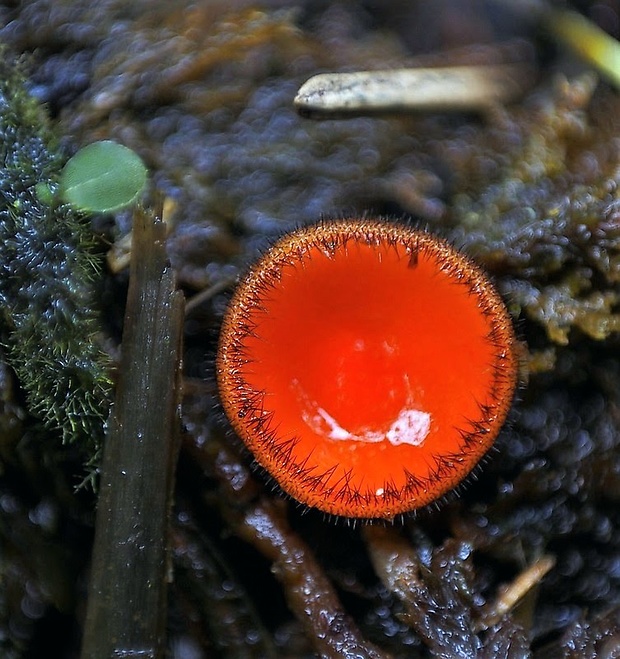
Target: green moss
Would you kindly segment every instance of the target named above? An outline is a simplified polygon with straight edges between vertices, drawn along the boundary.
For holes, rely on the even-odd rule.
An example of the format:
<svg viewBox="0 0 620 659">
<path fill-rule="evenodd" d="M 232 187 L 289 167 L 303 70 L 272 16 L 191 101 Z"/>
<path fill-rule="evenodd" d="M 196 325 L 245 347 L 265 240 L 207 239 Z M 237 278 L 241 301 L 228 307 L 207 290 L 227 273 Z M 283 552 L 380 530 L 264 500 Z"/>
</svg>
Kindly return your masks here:
<svg viewBox="0 0 620 659">
<path fill-rule="evenodd" d="M 93 285 L 99 275 L 98 260 L 92 255 L 93 241 L 87 220 L 65 204 L 53 205 L 50 195 L 39 194 L 42 189 L 54 189 L 63 162 L 44 111 L 26 92 L 20 66 L 15 64 L 4 50 L 0 50 L 0 308 L 0 335 L 5 347 L 7 360 L 16 373 L 25 392 L 30 412 L 44 421 L 46 427 L 59 433 L 64 442 L 81 442 L 88 461 L 97 453 L 103 434 L 103 423 L 109 407 L 110 382 L 105 359 L 96 341 L 98 329 L 97 316 L 93 308 Z"/>
<path fill-rule="evenodd" d="M 477 145 L 472 147 L 471 157 L 462 170 L 464 178 L 458 181 L 451 211 L 457 241 L 472 255 L 494 272 L 512 275 L 502 288 L 515 310 L 544 327 L 548 340 L 557 345 L 569 344 L 572 330 L 598 341 L 620 330 L 620 295 L 617 284 L 620 279 L 620 225 L 617 220 L 620 208 L 617 160 L 618 100 L 593 93 L 592 78 L 586 76 L 571 83 L 565 82 L 556 86 L 554 94 L 536 103 L 500 117 Z"/>
</svg>

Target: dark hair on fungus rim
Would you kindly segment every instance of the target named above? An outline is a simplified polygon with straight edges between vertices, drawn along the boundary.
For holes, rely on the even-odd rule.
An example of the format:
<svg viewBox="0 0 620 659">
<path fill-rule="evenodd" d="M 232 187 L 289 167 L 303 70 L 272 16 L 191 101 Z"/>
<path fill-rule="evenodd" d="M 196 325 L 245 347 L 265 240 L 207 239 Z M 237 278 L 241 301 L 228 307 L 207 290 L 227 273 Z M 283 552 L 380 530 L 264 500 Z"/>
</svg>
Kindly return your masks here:
<svg viewBox="0 0 620 659">
<path fill-rule="evenodd" d="M 442 498 L 468 475 L 493 444 L 508 414 L 518 377 L 513 327 L 505 306 L 489 280 L 475 264 L 444 241 L 425 232 L 399 224 L 370 219 L 349 219 L 323 222 L 294 231 L 280 239 L 250 269 L 234 293 L 224 317 L 217 356 L 216 371 L 222 405 L 234 430 L 283 490 L 302 503 L 331 514 L 353 518 L 386 518 L 416 510 Z"/>
</svg>

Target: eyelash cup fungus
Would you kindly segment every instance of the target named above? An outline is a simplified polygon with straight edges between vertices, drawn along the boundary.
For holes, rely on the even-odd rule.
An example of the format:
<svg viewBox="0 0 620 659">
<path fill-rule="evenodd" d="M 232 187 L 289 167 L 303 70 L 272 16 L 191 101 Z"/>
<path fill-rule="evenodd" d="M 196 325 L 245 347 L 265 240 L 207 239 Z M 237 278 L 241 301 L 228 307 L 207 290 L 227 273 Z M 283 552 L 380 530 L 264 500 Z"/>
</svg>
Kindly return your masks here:
<svg viewBox="0 0 620 659">
<path fill-rule="evenodd" d="M 297 501 L 330 514 L 352 518 L 390 518 L 431 504 L 456 487 L 472 470 L 492 446 L 508 414 L 517 381 L 515 338 L 510 316 L 490 281 L 471 260 L 437 237 L 403 225 L 368 219 L 329 221 L 297 230 L 283 237 L 256 262 L 236 288 L 224 317 L 217 357 L 217 377 L 222 405 L 233 429 L 279 486 Z"/>
</svg>

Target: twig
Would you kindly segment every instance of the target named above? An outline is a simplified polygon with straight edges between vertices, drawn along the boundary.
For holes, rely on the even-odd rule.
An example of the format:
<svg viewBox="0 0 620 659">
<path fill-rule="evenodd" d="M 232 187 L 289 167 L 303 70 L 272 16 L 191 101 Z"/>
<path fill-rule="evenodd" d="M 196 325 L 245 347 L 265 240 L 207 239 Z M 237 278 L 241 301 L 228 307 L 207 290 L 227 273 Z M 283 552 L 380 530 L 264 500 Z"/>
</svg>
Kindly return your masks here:
<svg viewBox="0 0 620 659">
<path fill-rule="evenodd" d="M 313 644 L 318 656 L 326 658 L 355 657 L 362 659 L 390 659 L 391 655 L 364 639 L 358 627 L 343 607 L 334 588 L 317 561 L 312 550 L 287 523 L 285 502 L 274 502 L 260 495 L 260 490 L 246 467 L 230 449 L 214 435 L 209 438 L 209 450 L 193 447 L 189 438 L 184 444 L 192 457 L 208 472 L 214 472 L 220 484 L 218 503 L 225 518 L 236 535 L 255 548 L 272 563 L 272 571 L 281 583 L 289 606 Z M 185 415 L 192 408 L 186 399 L 184 406 Z M 192 427 L 191 417 L 186 416 L 187 427 Z"/>
<path fill-rule="evenodd" d="M 484 111 L 494 105 L 508 102 L 523 92 L 527 71 L 526 67 L 519 65 L 499 65 L 495 66 L 463 66 L 444 68 L 423 68 L 319 74 L 309 79 L 299 90 L 294 100 L 294 104 L 300 113 L 313 117 L 374 112 L 403 112 L 436 110 L 459 111 Z"/>
<path fill-rule="evenodd" d="M 198 293 L 190 299 L 188 301 L 185 306 L 185 314 L 190 315 L 196 308 L 216 295 L 224 291 L 233 285 L 237 278 L 235 277 L 226 277 Z"/>
<path fill-rule="evenodd" d="M 555 559 L 550 556 L 542 556 L 526 569 L 518 575 L 512 583 L 500 590 L 496 600 L 485 609 L 480 620 L 476 626 L 477 630 L 484 630 L 500 622 L 503 617 L 514 608 L 519 601 L 535 586 L 539 583 L 555 564 Z"/>
<path fill-rule="evenodd" d="M 104 657 L 145 657 L 158 659 L 164 655 L 167 554 L 169 515 L 178 445 L 180 388 L 178 384 L 183 312 L 182 294 L 175 291 L 174 275 L 165 255 L 165 226 L 142 211 L 134 214 L 134 242 L 124 331 L 121 370 L 114 411 L 105 444 L 89 596 L 82 659 L 98 659 Z"/>
</svg>

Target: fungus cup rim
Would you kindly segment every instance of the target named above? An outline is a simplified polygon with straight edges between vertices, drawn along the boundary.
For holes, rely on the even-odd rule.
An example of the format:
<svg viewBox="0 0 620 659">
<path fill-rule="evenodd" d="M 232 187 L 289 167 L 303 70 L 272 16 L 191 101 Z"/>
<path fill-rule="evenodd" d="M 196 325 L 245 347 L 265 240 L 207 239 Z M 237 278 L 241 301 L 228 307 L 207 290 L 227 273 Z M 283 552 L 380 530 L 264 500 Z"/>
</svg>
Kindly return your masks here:
<svg viewBox="0 0 620 659">
<path fill-rule="evenodd" d="M 233 429 L 253 454 L 256 460 L 285 492 L 301 503 L 333 515 L 357 519 L 393 518 L 437 502 L 460 485 L 492 447 L 508 415 L 517 385 L 518 360 L 512 320 L 499 294 L 479 266 L 444 240 L 424 231 L 403 224 L 371 219 L 328 220 L 298 229 L 282 237 L 250 268 L 235 290 L 223 319 L 216 361 L 216 373 L 222 406 Z M 271 424 L 271 414 L 265 412 L 264 402 L 265 392 L 252 389 L 244 379 L 243 370 L 251 360 L 244 345 L 248 337 L 256 336 L 257 326 L 252 316 L 259 310 L 264 311 L 269 302 L 269 292 L 279 285 L 282 268 L 297 265 L 314 249 L 318 249 L 329 258 L 348 245 L 357 243 L 389 249 L 405 246 L 412 264 L 421 254 L 434 259 L 438 270 L 469 290 L 489 326 L 488 340 L 493 344 L 493 389 L 488 402 L 480 404 L 481 418 L 472 420 L 469 429 L 452 429 L 461 435 L 464 451 L 459 455 L 435 455 L 435 464 L 428 478 L 420 478 L 406 470 L 407 485 L 399 488 L 392 487 L 388 473 L 381 497 L 375 492 L 349 488 L 347 476 L 331 483 L 331 473 L 318 473 L 305 461 L 297 460 L 295 454 L 296 438 L 283 436 L 280 428 Z"/>
</svg>

